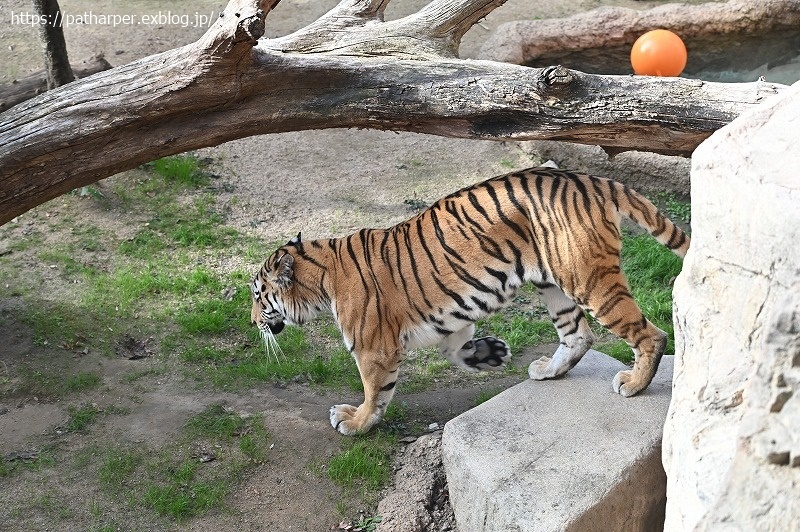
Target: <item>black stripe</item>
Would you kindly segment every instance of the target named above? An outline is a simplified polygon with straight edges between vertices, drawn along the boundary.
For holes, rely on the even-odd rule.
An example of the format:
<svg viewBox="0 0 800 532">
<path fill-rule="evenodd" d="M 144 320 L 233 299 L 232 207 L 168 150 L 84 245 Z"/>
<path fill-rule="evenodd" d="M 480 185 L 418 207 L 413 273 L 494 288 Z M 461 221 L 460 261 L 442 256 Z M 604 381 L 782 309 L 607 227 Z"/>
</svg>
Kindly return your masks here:
<svg viewBox="0 0 800 532">
<path fill-rule="evenodd" d="M 493 258 L 507 264 L 512 262 L 502 254 L 502 251 L 496 242 L 483 233 L 480 233 L 473 230 L 472 233 L 478 240 L 482 251 L 483 251 Z"/>
<path fill-rule="evenodd" d="M 426 255 L 433 268 L 436 273 L 440 273 L 437 263 L 432 254 L 429 247 L 426 243 L 423 234 L 424 232 L 422 226 L 422 216 L 418 217 L 415 225 L 417 232 L 417 239 Z"/>
<path fill-rule="evenodd" d="M 484 208 L 480 204 L 477 198 L 471 189 L 468 193 L 468 198 L 470 202 L 477 211 L 493 226 L 493 222 Z"/>
<path fill-rule="evenodd" d="M 454 257 L 460 262 L 467 263 L 460 254 L 445 242 L 444 234 L 438 220 L 438 217 L 434 209 L 430 209 L 429 213 L 436 237 L 445 252 Z M 422 242 L 421 243 L 424 247 L 426 243 Z"/>
<path fill-rule="evenodd" d="M 514 255 L 515 272 L 520 280 L 525 280 L 524 273 L 524 266 L 522 262 L 522 253 L 510 240 L 506 239 L 506 243 L 509 247 Z M 541 257 L 540 256 L 537 252 L 537 256 Z M 539 259 L 540 263 L 541 265 L 541 259 Z"/>
<path fill-rule="evenodd" d="M 418 266 L 415 259 L 410 238 L 410 233 L 407 229 L 404 233 L 404 243 L 407 251 L 407 255 L 412 272 L 420 293 L 424 302 L 427 307 L 433 306 L 427 298 L 423 289 L 422 288 L 423 284 L 420 277 Z M 409 295 L 407 290 L 406 293 Z"/>
<path fill-rule="evenodd" d="M 459 311 L 453 311 L 449 314 L 453 317 L 460 320 L 466 321 L 471 323 L 475 321 L 474 319 Z"/>
<path fill-rule="evenodd" d="M 452 200 L 445 201 L 445 207 L 446 211 L 452 215 L 460 224 L 463 224 L 464 222 L 461 217 L 458 213 L 456 202 Z"/>
<path fill-rule="evenodd" d="M 516 223 L 509 219 L 507 215 L 503 211 L 499 201 L 499 199 L 493 187 L 487 187 L 487 192 L 491 198 L 495 206 L 495 210 L 497 215 L 504 224 L 508 226 L 527 243 L 528 241 L 527 235 L 524 232 Z"/>
<path fill-rule="evenodd" d="M 448 263 L 459 278 L 460 279 L 474 288 L 482 292 L 498 295 L 498 292 L 494 289 L 483 283 L 478 279 L 470 274 L 466 269 L 454 263 L 448 258 L 446 259 Z"/>
<path fill-rule="evenodd" d="M 487 303 L 475 297 L 476 296 L 471 296 L 470 299 L 474 302 L 476 306 L 482 310 L 487 313 L 491 312 L 491 310 Z"/>
<path fill-rule="evenodd" d="M 403 272 L 400 249 L 400 243 L 398 237 L 399 232 L 403 226 L 395 226 L 391 231 L 393 240 L 395 247 L 395 254 L 396 270 L 401 282 L 402 287 L 408 298 L 409 295 L 408 288 L 405 276 Z M 394 279 L 395 269 L 389 269 Z"/>
<path fill-rule="evenodd" d="M 469 224 L 473 226 L 482 232 L 485 232 L 484 228 L 476 221 L 471 218 L 466 211 L 463 205 L 461 205 L 461 212 L 462 214 Z"/>
<path fill-rule="evenodd" d="M 460 307 L 467 311 L 472 310 L 472 307 L 468 306 L 463 298 L 457 293 L 453 291 L 446 287 L 438 277 L 432 278 L 439 288 L 443 292 L 449 297 L 455 301 Z"/>
<path fill-rule="evenodd" d="M 498 279 L 501 283 L 502 290 L 505 290 L 508 276 L 505 272 L 493 269 L 486 266 L 484 268 L 489 274 Z"/>
</svg>

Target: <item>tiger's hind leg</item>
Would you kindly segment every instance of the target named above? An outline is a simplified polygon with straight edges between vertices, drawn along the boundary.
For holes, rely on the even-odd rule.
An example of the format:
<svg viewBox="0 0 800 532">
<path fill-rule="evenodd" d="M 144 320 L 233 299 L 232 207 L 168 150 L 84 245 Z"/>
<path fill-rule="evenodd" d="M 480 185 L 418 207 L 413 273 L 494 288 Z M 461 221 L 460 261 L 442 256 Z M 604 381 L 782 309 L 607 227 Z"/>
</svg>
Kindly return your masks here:
<svg viewBox="0 0 800 532">
<path fill-rule="evenodd" d="M 500 339 L 490 336 L 473 339 L 474 329 L 474 324 L 470 324 L 459 331 L 454 332 L 443 339 L 439 345 L 441 354 L 457 367 L 473 372 L 499 370 L 504 368 L 506 363 L 511 358 L 511 352 L 507 343 Z"/>
<path fill-rule="evenodd" d="M 618 372 L 612 381 L 613 390 L 626 398 L 634 395 L 648 386 L 654 377 L 667 343 L 667 334 L 646 319 L 627 288 L 624 277 L 613 285 L 619 287 L 614 291 L 601 291 L 588 297 L 587 308 L 602 325 L 626 342 L 634 352 L 635 360 L 632 369 Z"/>
<path fill-rule="evenodd" d="M 539 294 L 545 300 L 550 316 L 559 335 L 560 345 L 552 357 L 542 357 L 529 365 L 529 375 L 531 379 L 540 380 L 560 377 L 576 365 L 591 346 L 595 338 L 588 324 L 582 309 L 555 284 L 537 285 Z"/>
</svg>

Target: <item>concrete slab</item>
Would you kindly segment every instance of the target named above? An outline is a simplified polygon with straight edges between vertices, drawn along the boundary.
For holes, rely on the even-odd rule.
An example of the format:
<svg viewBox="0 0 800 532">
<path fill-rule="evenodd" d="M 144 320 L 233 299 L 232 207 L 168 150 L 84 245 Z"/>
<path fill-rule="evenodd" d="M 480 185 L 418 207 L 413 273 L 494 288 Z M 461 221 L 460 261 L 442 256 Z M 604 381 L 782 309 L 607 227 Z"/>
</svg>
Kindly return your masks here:
<svg viewBox="0 0 800 532">
<path fill-rule="evenodd" d="M 443 456 L 451 500 L 460 532 L 635 531 L 655 531 L 663 528 L 666 480 L 661 463 L 661 436 L 671 396 L 673 357 L 663 357 L 655 379 L 646 390 L 629 399 L 612 392 L 611 379 L 624 365 L 602 353 L 591 350 L 564 378 L 550 381 L 525 381 L 447 423 L 443 435 Z"/>
</svg>

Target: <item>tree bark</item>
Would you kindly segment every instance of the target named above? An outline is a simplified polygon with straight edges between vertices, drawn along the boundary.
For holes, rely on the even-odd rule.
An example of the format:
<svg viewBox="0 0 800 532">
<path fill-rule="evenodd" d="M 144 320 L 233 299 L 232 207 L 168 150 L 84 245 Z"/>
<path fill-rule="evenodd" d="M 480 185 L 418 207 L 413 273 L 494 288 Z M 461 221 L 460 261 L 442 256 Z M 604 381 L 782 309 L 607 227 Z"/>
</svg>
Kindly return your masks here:
<svg viewBox="0 0 800 532">
<path fill-rule="evenodd" d="M 47 71 L 42 70 L 7 84 L 0 86 L 0 113 L 24 101 L 48 91 L 48 78 Z M 71 69 L 77 79 L 84 78 L 95 73 L 113 68 L 102 55 L 97 55 L 78 63 L 71 64 Z"/>
<path fill-rule="evenodd" d="M 106 71 L 44 94 L 0 114 L 0 224 L 55 196 L 160 157 L 258 134 L 339 127 L 354 127 L 428 133 L 442 136 L 497 140 L 554 139 L 602 145 L 611 153 L 633 149 L 687 155 L 708 135 L 783 87 L 769 83 L 721 84 L 684 79 L 589 75 L 559 67 L 537 69 L 487 61 L 458 60 L 457 53 L 461 37 L 477 21 L 505 0 L 435 0 L 414 15 L 384 23 L 382 13 L 389 0 L 345 0 L 310 26 L 282 38 L 260 41 L 266 16 L 279 0 L 231 0 L 217 22 L 195 43 Z"/>
<path fill-rule="evenodd" d="M 75 77 L 70 65 L 62 26 L 62 14 L 57 0 L 33 0 L 34 9 L 37 14 L 45 23 L 39 25 L 45 53 L 45 69 L 47 73 L 47 88 L 52 89 L 74 81 Z"/>
</svg>

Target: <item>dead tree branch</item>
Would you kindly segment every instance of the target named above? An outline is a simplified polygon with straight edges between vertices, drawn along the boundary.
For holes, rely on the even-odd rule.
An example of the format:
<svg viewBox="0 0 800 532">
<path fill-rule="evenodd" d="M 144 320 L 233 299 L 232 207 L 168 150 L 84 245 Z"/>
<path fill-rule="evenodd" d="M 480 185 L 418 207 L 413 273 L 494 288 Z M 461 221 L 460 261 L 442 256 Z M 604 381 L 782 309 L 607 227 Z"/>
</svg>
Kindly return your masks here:
<svg viewBox="0 0 800 532">
<path fill-rule="evenodd" d="M 557 67 L 537 69 L 487 61 L 458 60 L 459 41 L 470 26 L 505 0 L 435 0 L 416 14 L 384 23 L 382 14 L 389 0 L 346 0 L 310 26 L 284 37 L 261 41 L 266 16 L 278 0 L 231 0 L 217 22 L 195 43 L 106 71 L 51 91 L 0 114 L 0 223 L 63 193 L 160 157 L 258 134 L 314 129 L 352 127 L 418 132 L 474 139 L 555 139 L 602 145 L 612 152 L 634 149 L 671 154 L 689 154 L 707 136 L 782 87 L 767 83 L 717 84 L 681 79 L 589 75 Z"/>
</svg>

